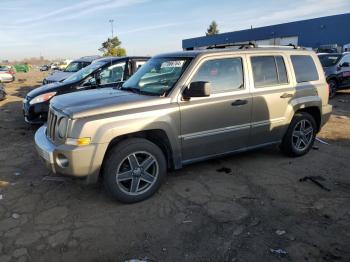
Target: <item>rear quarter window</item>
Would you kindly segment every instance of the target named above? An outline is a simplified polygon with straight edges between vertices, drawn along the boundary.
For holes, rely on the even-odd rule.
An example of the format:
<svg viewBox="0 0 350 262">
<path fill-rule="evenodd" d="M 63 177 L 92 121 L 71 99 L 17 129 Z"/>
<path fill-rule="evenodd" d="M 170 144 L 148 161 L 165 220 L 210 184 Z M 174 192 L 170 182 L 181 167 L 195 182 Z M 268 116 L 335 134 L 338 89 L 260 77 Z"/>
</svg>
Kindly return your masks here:
<svg viewBox="0 0 350 262">
<path fill-rule="evenodd" d="M 300 83 L 314 81 L 319 80 L 319 77 L 316 66 L 311 56 L 305 55 L 292 55 L 291 58 L 296 78 L 297 83 Z"/>
</svg>

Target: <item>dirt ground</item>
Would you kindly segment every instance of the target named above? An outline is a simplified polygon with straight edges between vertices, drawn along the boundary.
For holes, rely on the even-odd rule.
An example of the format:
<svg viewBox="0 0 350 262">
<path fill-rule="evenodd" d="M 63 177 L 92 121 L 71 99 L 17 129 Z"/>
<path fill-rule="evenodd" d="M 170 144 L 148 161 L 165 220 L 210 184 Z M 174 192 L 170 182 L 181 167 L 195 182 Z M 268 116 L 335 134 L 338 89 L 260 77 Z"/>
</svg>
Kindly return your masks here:
<svg viewBox="0 0 350 262">
<path fill-rule="evenodd" d="M 25 74 L 18 74 L 16 82 L 6 85 L 8 96 L 7 100 L 0 102 L 0 261 L 125 261 L 133 259 L 148 261 L 345 261 L 350 260 L 350 92 L 340 92 L 331 103 L 335 106 L 331 119 L 318 136 L 329 144 L 317 142 L 308 155 L 300 158 L 289 158 L 282 155 L 276 147 L 259 150 L 196 164 L 170 174 L 166 182 L 155 196 L 144 202 L 128 205 L 115 202 L 106 195 L 100 185 L 87 187 L 77 180 L 65 179 L 61 181 L 51 181 L 46 179 L 49 173 L 38 157 L 34 147 L 33 138 L 36 128 L 28 125 L 22 119 L 21 100 L 29 90 L 39 85 L 46 73 L 32 72 Z M 311 181 L 299 182 L 304 176 L 315 176 L 324 189 Z"/>
</svg>

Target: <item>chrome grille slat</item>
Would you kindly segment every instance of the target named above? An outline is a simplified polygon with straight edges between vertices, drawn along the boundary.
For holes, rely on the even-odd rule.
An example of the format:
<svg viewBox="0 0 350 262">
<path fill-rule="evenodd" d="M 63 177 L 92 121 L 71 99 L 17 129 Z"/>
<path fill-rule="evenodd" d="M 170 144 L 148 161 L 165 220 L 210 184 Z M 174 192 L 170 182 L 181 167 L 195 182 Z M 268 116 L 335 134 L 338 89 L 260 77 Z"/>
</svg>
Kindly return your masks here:
<svg viewBox="0 0 350 262">
<path fill-rule="evenodd" d="M 53 110 L 50 109 L 49 112 L 48 116 L 47 129 L 47 135 L 48 137 L 51 141 L 55 141 L 56 139 L 56 128 L 58 117 Z"/>
<path fill-rule="evenodd" d="M 48 131 L 49 138 L 53 139 L 52 138 L 52 131 L 53 117 L 53 113 L 54 112 L 50 111 L 51 112 L 51 116 L 49 124 L 49 133 Z"/>
<path fill-rule="evenodd" d="M 46 133 L 49 138 L 50 135 L 50 126 L 51 122 L 52 114 L 51 110 L 49 110 L 48 115 L 47 125 L 47 129 Z"/>
<path fill-rule="evenodd" d="M 55 139 L 55 129 L 57 117 L 56 115 L 53 115 L 53 118 L 51 130 L 51 137 L 54 142 Z"/>
<path fill-rule="evenodd" d="M 57 116 L 53 115 L 51 129 L 51 137 L 54 142 L 55 138 L 54 127 L 56 123 L 56 117 Z"/>
</svg>

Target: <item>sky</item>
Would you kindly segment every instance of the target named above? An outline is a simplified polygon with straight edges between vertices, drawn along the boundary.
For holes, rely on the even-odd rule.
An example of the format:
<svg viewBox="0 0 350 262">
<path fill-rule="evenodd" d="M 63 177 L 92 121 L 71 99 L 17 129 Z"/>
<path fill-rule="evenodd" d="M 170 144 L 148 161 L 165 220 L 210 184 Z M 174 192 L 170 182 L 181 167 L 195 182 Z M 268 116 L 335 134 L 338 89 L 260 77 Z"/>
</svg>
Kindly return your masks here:
<svg viewBox="0 0 350 262">
<path fill-rule="evenodd" d="M 118 36 L 128 55 L 153 55 L 159 53 L 181 50 L 182 40 L 203 35 L 213 19 L 218 23 L 220 32 L 227 32 L 275 24 L 350 12 L 350 0 L 252 0 L 248 1 L 224 0 L 82 0 L 0 0 L 0 61 L 6 59 L 11 60 L 43 56 L 50 59 L 63 58 L 75 59 L 82 56 L 100 54 L 98 50 L 102 42 L 111 36 L 111 25 L 108 20 L 114 20 L 114 35 Z"/>
</svg>

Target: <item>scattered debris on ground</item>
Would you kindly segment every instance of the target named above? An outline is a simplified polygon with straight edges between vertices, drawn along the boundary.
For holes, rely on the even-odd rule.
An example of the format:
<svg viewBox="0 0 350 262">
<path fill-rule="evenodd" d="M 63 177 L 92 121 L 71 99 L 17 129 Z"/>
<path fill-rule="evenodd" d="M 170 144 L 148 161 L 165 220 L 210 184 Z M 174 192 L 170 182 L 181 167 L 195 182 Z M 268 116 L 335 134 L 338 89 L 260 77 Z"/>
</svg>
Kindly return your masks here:
<svg viewBox="0 0 350 262">
<path fill-rule="evenodd" d="M 312 149 L 317 150 L 319 150 L 319 147 L 314 145 L 312 148 Z"/>
<path fill-rule="evenodd" d="M 280 236 L 286 234 L 286 231 L 284 230 L 276 230 L 275 233 Z"/>
<path fill-rule="evenodd" d="M 149 262 L 151 261 L 147 259 L 149 258 L 144 258 L 146 259 L 133 259 L 127 260 L 124 262 Z"/>
<path fill-rule="evenodd" d="M 1 181 L 0 179 L 0 188 L 3 187 L 7 187 L 10 183 L 6 181 Z"/>
<path fill-rule="evenodd" d="M 274 254 L 283 255 L 287 255 L 288 253 L 286 250 L 282 249 L 276 249 L 270 248 L 270 252 Z"/>
<path fill-rule="evenodd" d="M 12 216 L 12 218 L 17 219 L 21 216 L 20 215 L 16 213 L 13 213 Z"/>
<path fill-rule="evenodd" d="M 220 173 L 224 173 L 228 174 L 232 172 L 233 171 L 229 168 L 225 167 L 222 167 L 216 170 L 216 171 Z"/>
<path fill-rule="evenodd" d="M 331 145 L 329 143 L 317 137 L 315 138 L 316 140 L 317 141 L 321 143 L 327 145 Z"/>
<path fill-rule="evenodd" d="M 58 176 L 44 176 L 42 180 L 44 181 L 48 181 L 61 182 L 66 182 L 66 178 Z"/>
<path fill-rule="evenodd" d="M 325 181 L 325 179 L 323 177 L 319 176 L 306 176 L 304 177 L 299 179 L 300 182 L 304 182 L 308 180 L 312 182 L 318 186 L 322 189 L 329 192 L 330 191 L 331 191 L 330 189 L 326 187 L 318 181 Z"/>
</svg>

